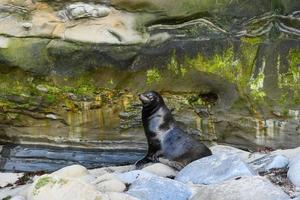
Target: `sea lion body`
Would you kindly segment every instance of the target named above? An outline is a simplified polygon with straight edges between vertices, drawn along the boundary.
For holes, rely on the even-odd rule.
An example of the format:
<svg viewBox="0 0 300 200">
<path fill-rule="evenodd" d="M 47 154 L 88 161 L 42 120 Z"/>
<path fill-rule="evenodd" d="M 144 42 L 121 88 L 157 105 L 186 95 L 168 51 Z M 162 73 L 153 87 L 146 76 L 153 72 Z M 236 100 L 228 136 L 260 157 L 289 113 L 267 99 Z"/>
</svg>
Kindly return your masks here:
<svg viewBox="0 0 300 200">
<path fill-rule="evenodd" d="M 136 164 L 137 167 L 141 166 L 146 163 L 153 161 L 157 161 L 159 157 L 163 157 L 169 160 L 174 161 L 181 163 L 185 165 L 193 161 L 212 154 L 209 148 L 183 131 L 177 124 L 171 113 L 171 112 L 165 104 L 162 97 L 156 92 L 147 92 L 139 96 L 143 104 L 142 115 L 142 120 L 146 137 L 148 144 L 148 151 L 146 156 L 141 160 L 139 160 Z"/>
</svg>

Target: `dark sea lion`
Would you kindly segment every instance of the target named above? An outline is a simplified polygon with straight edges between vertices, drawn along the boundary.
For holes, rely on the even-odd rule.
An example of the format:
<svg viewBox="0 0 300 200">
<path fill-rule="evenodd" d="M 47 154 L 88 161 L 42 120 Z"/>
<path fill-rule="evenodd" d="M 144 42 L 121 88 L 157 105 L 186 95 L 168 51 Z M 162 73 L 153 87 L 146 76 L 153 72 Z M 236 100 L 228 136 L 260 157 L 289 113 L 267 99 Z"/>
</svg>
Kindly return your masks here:
<svg viewBox="0 0 300 200">
<path fill-rule="evenodd" d="M 212 155 L 212 154 L 209 148 L 199 141 L 195 139 L 186 133 L 177 125 L 175 120 L 172 115 L 171 112 L 165 104 L 163 99 L 159 93 L 153 91 L 149 91 L 139 95 L 139 98 L 143 105 L 142 114 L 142 120 L 144 129 L 148 144 L 148 151 L 146 156 L 142 159 L 136 162 L 136 167 L 139 168 L 145 164 L 149 162 L 158 161 L 158 157 L 162 157 L 171 161 L 174 161 L 185 165 L 195 160 L 208 156 Z"/>
</svg>

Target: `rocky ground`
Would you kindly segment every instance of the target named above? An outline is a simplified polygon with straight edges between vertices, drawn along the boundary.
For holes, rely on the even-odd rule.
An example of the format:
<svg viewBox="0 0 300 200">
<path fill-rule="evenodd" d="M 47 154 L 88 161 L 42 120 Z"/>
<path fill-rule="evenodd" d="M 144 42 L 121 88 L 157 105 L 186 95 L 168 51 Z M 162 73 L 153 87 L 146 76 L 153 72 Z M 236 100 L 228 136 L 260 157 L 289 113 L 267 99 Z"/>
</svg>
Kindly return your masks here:
<svg viewBox="0 0 300 200">
<path fill-rule="evenodd" d="M 61 169 L 50 174 L 36 173 L 27 174 L 19 173 L 0 173 L 0 199 L 11 200 L 45 200 L 49 199 L 54 200 L 101 200 L 169 200 L 200 200 L 204 199 L 225 200 L 281 200 L 298 199 L 300 196 L 300 175 L 299 170 L 300 165 L 299 148 L 284 150 L 278 150 L 266 153 L 262 152 L 251 153 L 228 146 L 218 145 L 210 147 L 214 155 L 192 162 L 179 171 L 167 165 L 160 163 L 149 164 L 139 171 L 133 165 L 123 166 L 98 168 L 89 170 L 82 166 L 78 165 L 69 166 Z"/>
</svg>

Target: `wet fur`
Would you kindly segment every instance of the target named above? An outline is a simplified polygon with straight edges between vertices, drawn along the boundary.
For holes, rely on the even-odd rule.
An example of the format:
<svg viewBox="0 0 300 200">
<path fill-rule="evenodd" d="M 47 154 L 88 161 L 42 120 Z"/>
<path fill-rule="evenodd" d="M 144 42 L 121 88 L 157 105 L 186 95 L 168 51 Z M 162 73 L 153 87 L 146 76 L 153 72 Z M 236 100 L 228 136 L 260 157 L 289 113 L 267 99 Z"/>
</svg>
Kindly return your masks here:
<svg viewBox="0 0 300 200">
<path fill-rule="evenodd" d="M 196 140 L 186 133 L 180 128 L 178 126 L 170 111 L 165 104 L 162 98 L 158 93 L 154 92 L 149 92 L 156 96 L 152 102 L 146 105 L 143 105 L 142 114 L 142 120 L 146 137 L 148 144 L 148 151 L 146 156 L 142 159 L 137 162 L 136 165 L 138 168 L 149 162 L 158 161 L 158 157 L 163 157 L 169 160 L 174 161 L 181 163 L 185 165 L 193 161 L 212 154 L 209 148 L 204 145 L 200 141 Z M 142 94 L 146 95 L 147 93 Z"/>
</svg>

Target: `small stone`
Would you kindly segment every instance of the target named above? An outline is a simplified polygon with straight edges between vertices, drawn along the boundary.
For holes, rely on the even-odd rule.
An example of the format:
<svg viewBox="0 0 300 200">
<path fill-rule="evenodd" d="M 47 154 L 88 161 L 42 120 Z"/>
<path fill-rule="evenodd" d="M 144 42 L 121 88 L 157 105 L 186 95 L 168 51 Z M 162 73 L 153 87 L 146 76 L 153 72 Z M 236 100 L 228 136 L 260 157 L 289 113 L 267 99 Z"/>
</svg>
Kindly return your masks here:
<svg viewBox="0 0 300 200">
<path fill-rule="evenodd" d="M 139 170 L 133 170 L 133 171 L 122 173 L 115 173 L 113 174 L 123 182 L 129 184 L 130 184 L 139 179 L 151 178 L 152 177 L 157 177 L 156 175 L 145 171 Z"/>
<path fill-rule="evenodd" d="M 289 161 L 287 157 L 280 155 L 265 155 L 264 157 L 260 158 L 249 163 L 249 164 L 252 168 L 253 169 L 258 172 L 266 172 L 272 169 L 278 169 L 287 167 L 289 163 Z"/>
<path fill-rule="evenodd" d="M 175 177 L 178 172 L 172 168 L 168 166 L 161 163 L 155 163 L 155 164 L 148 166 L 142 169 L 142 171 L 144 171 L 154 174 L 158 176 L 165 177 Z"/>
<path fill-rule="evenodd" d="M 32 28 L 32 23 L 26 22 L 22 24 L 22 26 L 23 28 L 28 30 Z"/>
<path fill-rule="evenodd" d="M 247 164 L 243 161 L 236 155 L 224 154 L 219 154 L 221 155 L 216 154 L 216 155 L 209 156 L 195 161 L 189 164 L 180 171 L 174 179 L 186 183 L 191 182 L 195 184 L 215 184 L 227 180 L 243 176 L 252 176 L 255 174 Z"/>
<path fill-rule="evenodd" d="M 80 165 L 70 165 L 72 166 L 68 166 L 61 169 L 52 173 L 52 175 L 54 175 L 63 178 L 78 178 L 83 177 L 89 175 L 89 174 L 88 170 L 84 167 Z"/>
<path fill-rule="evenodd" d="M 102 192 L 122 192 L 126 189 L 126 185 L 120 180 L 115 176 L 113 174 L 107 173 L 97 178 L 93 183 L 93 184 L 97 185 L 98 190 Z"/>
<path fill-rule="evenodd" d="M 10 39 L 6 37 L 0 36 L 0 49 L 3 48 L 3 49 L 8 48 Z"/>
<path fill-rule="evenodd" d="M 52 114 L 47 114 L 46 117 L 50 119 L 57 120 L 58 118 L 56 115 Z"/>
<path fill-rule="evenodd" d="M 104 175 L 111 176 L 115 176 L 109 173 L 116 173 L 118 174 L 127 172 L 131 171 L 135 169 L 135 166 L 133 165 L 126 165 L 124 166 L 117 166 L 105 167 L 93 169 L 89 170 L 89 173 L 94 176 L 99 178 L 100 177 Z"/>
<path fill-rule="evenodd" d="M 59 14 L 60 17 L 65 20 L 70 19 L 76 19 L 90 17 L 98 18 L 108 16 L 111 11 L 111 9 L 103 5 L 96 5 L 78 2 L 79 3 L 75 3 L 68 6 L 63 10 L 60 11 Z"/>
<path fill-rule="evenodd" d="M 48 93 L 48 89 L 43 85 L 38 85 L 37 84 L 36 89 L 41 92 Z"/>
<path fill-rule="evenodd" d="M 119 180 L 116 176 L 110 173 L 107 173 L 102 175 L 98 177 L 97 177 L 94 183 L 95 184 L 105 181 L 111 180 L 115 180 L 115 179 Z"/>
<path fill-rule="evenodd" d="M 111 179 L 113 180 L 108 180 L 101 182 L 97 184 L 97 189 L 102 192 L 122 192 L 126 189 L 126 185 L 121 181 L 116 179 Z"/>
</svg>

